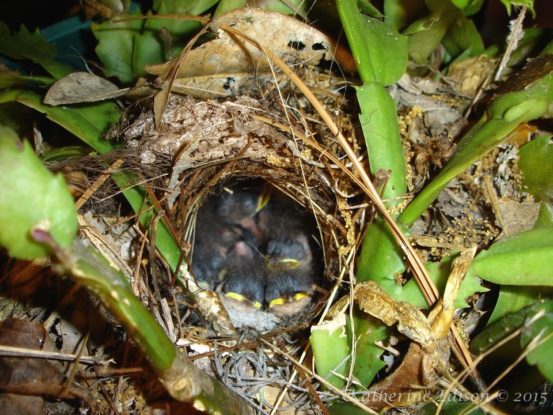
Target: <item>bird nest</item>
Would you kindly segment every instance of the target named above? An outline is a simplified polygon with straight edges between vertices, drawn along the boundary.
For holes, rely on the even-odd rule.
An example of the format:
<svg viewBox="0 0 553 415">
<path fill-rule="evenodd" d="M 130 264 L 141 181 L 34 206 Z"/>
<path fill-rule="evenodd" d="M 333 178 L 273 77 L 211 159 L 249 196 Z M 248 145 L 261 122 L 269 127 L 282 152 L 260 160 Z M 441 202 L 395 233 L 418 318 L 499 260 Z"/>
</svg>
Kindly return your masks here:
<svg viewBox="0 0 553 415">
<path fill-rule="evenodd" d="M 321 309 L 330 291 L 338 281 L 342 281 L 358 239 L 360 226 L 356 218 L 366 205 L 359 203 L 361 207 L 353 208 L 347 201 L 362 202 L 362 197 L 352 198 L 356 191 L 342 163 L 344 153 L 334 137 L 309 108 L 305 99 L 289 82 L 283 82 L 259 87 L 257 96 L 243 96 L 222 100 L 204 100 L 187 96 L 171 95 L 156 126 L 154 105 L 140 105 L 140 115 L 127 118 L 118 129 L 128 147 L 137 151 L 143 166 L 155 165 L 159 159 L 172 158 L 172 167 L 159 198 L 167 203 L 166 213 L 183 245 L 183 265 L 190 262 L 196 216 L 206 198 L 224 184 L 255 180 L 262 180 L 287 196 L 304 209 L 312 213 L 317 225 L 318 240 L 322 248 L 321 260 L 323 272 L 311 305 L 298 314 L 276 322 L 276 328 L 305 326 Z M 211 322 L 217 334 L 235 334 L 235 321 L 230 319 L 217 294 L 210 290 L 203 289 L 187 266 L 182 266 L 184 277 L 181 282 L 187 293 L 192 294 L 197 307 L 206 319 Z M 351 120 L 344 115 L 344 90 L 334 93 L 327 88 L 318 88 L 320 100 L 337 115 L 340 125 L 354 138 Z M 274 328 L 272 324 L 264 324 L 270 313 L 259 311 L 258 321 L 255 325 L 263 330 Z M 312 79 L 321 79 L 320 74 L 314 75 L 312 70 L 305 73 Z M 353 140 L 352 145 L 363 155 L 363 149 Z"/>
</svg>

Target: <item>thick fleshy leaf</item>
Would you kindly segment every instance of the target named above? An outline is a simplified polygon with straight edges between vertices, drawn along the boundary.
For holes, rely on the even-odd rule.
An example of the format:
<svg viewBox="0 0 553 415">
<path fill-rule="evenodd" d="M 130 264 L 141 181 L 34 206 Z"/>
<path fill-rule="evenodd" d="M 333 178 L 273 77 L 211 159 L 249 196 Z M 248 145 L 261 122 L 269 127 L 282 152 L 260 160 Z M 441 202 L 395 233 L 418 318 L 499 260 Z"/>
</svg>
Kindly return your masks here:
<svg viewBox="0 0 553 415">
<path fill-rule="evenodd" d="M 347 36 L 348 42 L 357 62 L 357 69 L 364 84 L 375 82 L 384 85 L 390 85 L 398 81 L 405 71 L 407 63 L 407 37 L 399 34 L 393 27 L 376 19 L 362 14 L 355 0 L 338 0 L 336 3 L 343 26 Z"/>
<path fill-rule="evenodd" d="M 350 350 L 348 344 L 348 339 L 346 333 L 346 322 L 345 315 L 341 314 L 334 319 L 323 323 L 317 326 L 312 326 L 311 331 L 310 341 L 313 351 L 317 373 L 333 385 L 337 387 L 344 387 L 350 364 Z"/>
<path fill-rule="evenodd" d="M 441 191 L 452 179 L 465 170 L 474 162 L 489 152 L 504 140 L 518 125 L 547 115 L 553 102 L 553 56 L 548 55 L 533 59 L 509 84 L 514 90 L 499 96 L 492 103 L 486 114 L 460 141 L 456 152 L 439 174 L 425 187 L 402 213 L 399 218 L 399 222 L 405 225 L 411 225 L 435 199 Z"/>
<path fill-rule="evenodd" d="M 531 11 L 533 15 L 535 15 L 534 4 L 534 0 L 501 0 L 501 1 L 505 6 L 509 15 L 511 15 L 512 6 L 513 7 L 526 7 Z"/>
<path fill-rule="evenodd" d="M 485 280 L 499 284 L 516 285 L 528 285 L 533 286 L 538 285 L 553 286 L 553 268 L 551 264 L 553 260 L 553 227 L 543 227 L 521 233 L 504 239 L 494 244 L 487 250 L 481 253 L 475 258 L 472 268 L 476 274 Z"/>
<path fill-rule="evenodd" d="M 109 21 L 99 24 L 92 24 L 92 30 L 99 43 L 95 50 L 104 65 L 104 73 L 106 77 L 116 77 L 124 84 L 129 84 L 138 77 L 144 75 L 144 66 L 148 64 L 163 62 L 162 48 L 154 32 L 144 30 L 145 21 L 138 19 L 113 22 Z"/>
<path fill-rule="evenodd" d="M 400 196 L 407 191 L 406 171 L 395 104 L 385 88 L 377 83 L 369 83 L 355 89 L 361 112 L 359 116 L 366 144 L 372 173 L 375 174 L 380 170 L 389 172 L 389 178 L 383 191 L 382 196 L 387 206 L 394 206 L 401 202 Z"/>
<path fill-rule="evenodd" d="M 68 74 L 72 69 L 60 63 L 56 60 L 57 50 L 55 46 L 44 39 L 37 30 L 35 33 L 28 31 L 23 25 L 19 31 L 12 34 L 9 29 L 4 23 L 0 21 L 0 53 L 17 60 L 24 59 L 30 60 L 44 67 L 50 74 L 56 78 L 60 78 Z"/>
<path fill-rule="evenodd" d="M 45 114 L 49 119 L 65 128 L 91 147 L 96 151 L 103 154 L 111 150 L 113 146 L 103 138 L 103 134 L 119 119 L 120 111 L 116 104 L 110 102 L 74 107 L 54 107 L 43 104 L 41 96 L 29 90 L 11 90 L 0 93 L 0 103 L 15 102 L 25 105 L 38 111 Z"/>
<path fill-rule="evenodd" d="M 385 22 L 399 30 L 403 29 L 405 27 L 426 11 L 426 5 L 424 0 L 412 0 L 408 2 L 400 0 L 384 0 L 383 8 L 384 10 Z"/>
<path fill-rule="evenodd" d="M 75 237 L 78 228 L 75 205 L 62 175 L 55 176 L 43 166 L 27 141 L 21 143 L 13 130 L 5 127 L 0 127 L 0 161 L 3 171 L 0 177 L 0 220 L 0 244 L 7 249 L 11 256 L 24 259 L 32 259 L 48 255 L 50 251 L 48 247 L 35 241 L 31 237 L 31 232 L 37 228 L 43 229 L 49 232 L 57 243 L 62 247 L 68 247 Z"/>
<path fill-rule="evenodd" d="M 528 363 L 537 366 L 540 371 L 549 381 L 553 381 L 553 360 L 551 357 L 551 352 L 553 349 L 553 301 L 548 301 L 536 307 L 535 314 L 528 316 L 521 338 L 521 342 L 522 346 L 528 347 L 533 340 L 537 342 L 526 357 Z M 541 316 L 536 319 L 536 315 Z"/>
<path fill-rule="evenodd" d="M 352 342 L 355 342 L 355 357 L 353 371 L 353 376 L 360 383 L 362 387 L 368 387 L 378 372 L 385 366 L 385 362 L 380 358 L 384 351 L 381 347 L 376 346 L 377 342 L 385 340 L 388 336 L 388 331 L 386 327 L 375 321 L 362 315 L 359 311 L 354 311 L 353 316 L 353 331 L 352 328 L 352 322 L 348 316 L 347 325 L 347 330 L 349 346 L 352 351 Z"/>
<path fill-rule="evenodd" d="M 481 8 L 483 4 L 484 0 L 451 0 L 452 3 L 458 8 L 466 15 L 469 16 L 474 14 L 478 12 Z"/>
<path fill-rule="evenodd" d="M 527 188 L 528 192 L 532 194 L 536 199 L 548 203 L 553 203 L 553 143 L 551 135 L 546 135 L 535 139 L 521 148 L 519 152 L 519 159 L 518 163 L 523 175 L 523 183 Z"/>
<path fill-rule="evenodd" d="M 408 52 L 411 59 L 420 64 L 425 64 L 431 55 L 439 46 L 451 26 L 456 20 L 462 16 L 462 13 L 448 1 L 444 1 L 440 0 L 427 2 L 431 13 L 428 15 L 414 22 L 407 27 L 403 33 L 409 36 L 408 45 Z"/>
<path fill-rule="evenodd" d="M 451 57 L 457 57 L 461 54 L 463 58 L 475 57 L 481 55 L 484 50 L 484 43 L 473 21 L 461 14 L 460 14 L 455 21 L 450 27 L 445 36 L 442 43 Z"/>
<path fill-rule="evenodd" d="M 547 287 L 537 286 L 518 286 L 502 285 L 500 288 L 499 296 L 489 320 L 487 324 L 489 325 L 497 321 L 501 318 L 511 313 L 514 313 L 530 305 L 537 303 L 545 292 Z"/>
<path fill-rule="evenodd" d="M 509 313 L 488 326 L 474 338 L 471 344 L 472 353 L 479 354 L 483 353 L 495 345 L 521 327 L 527 317 L 532 315 L 535 313 L 536 305 L 534 304 L 523 308 L 515 312 Z"/>
<path fill-rule="evenodd" d="M 161 16 L 165 15 L 173 17 L 180 14 L 183 19 L 167 18 L 154 18 L 146 20 L 141 20 L 139 15 L 130 16 L 124 20 L 118 18 L 92 27 L 93 32 L 99 42 L 96 52 L 104 64 L 106 77 L 115 76 L 124 84 L 128 84 L 138 77 L 145 75 L 144 66 L 160 63 L 175 57 L 179 54 L 189 37 L 202 26 L 198 21 L 187 19 L 184 15 L 197 15 L 203 12 L 213 5 L 215 1 L 184 2 L 165 0 L 155 3 L 157 14 Z"/>
</svg>

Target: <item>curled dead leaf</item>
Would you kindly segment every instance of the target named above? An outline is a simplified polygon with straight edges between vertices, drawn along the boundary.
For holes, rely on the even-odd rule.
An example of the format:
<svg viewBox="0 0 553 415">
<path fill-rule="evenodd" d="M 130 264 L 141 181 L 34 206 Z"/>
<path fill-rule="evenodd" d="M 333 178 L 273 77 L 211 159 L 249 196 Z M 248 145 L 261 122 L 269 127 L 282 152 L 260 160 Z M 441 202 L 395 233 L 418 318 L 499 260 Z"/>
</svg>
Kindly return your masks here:
<svg viewBox="0 0 553 415">
<path fill-rule="evenodd" d="M 69 104 L 88 102 L 96 102 L 119 97 L 125 95 L 129 88 L 119 89 L 119 87 L 111 82 L 103 78 L 93 74 L 85 72 L 74 72 L 55 82 L 48 91 L 44 99 L 44 103 L 54 106 Z"/>
</svg>

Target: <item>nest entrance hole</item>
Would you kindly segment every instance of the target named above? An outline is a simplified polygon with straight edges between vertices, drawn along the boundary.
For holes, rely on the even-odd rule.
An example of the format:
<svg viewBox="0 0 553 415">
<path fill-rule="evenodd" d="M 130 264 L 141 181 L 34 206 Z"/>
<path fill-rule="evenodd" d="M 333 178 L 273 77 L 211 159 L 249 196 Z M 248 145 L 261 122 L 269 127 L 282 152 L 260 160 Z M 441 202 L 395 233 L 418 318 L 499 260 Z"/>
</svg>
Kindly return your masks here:
<svg viewBox="0 0 553 415">
<path fill-rule="evenodd" d="M 192 273 L 201 287 L 218 293 L 235 327 L 252 327 L 261 331 L 278 326 L 292 327 L 297 321 L 305 321 L 305 317 L 316 309 L 324 284 L 323 245 L 321 241 L 321 233 L 313 213 L 291 195 L 287 195 L 273 184 L 263 179 L 232 177 L 221 180 L 205 196 L 197 211 L 191 261 Z"/>
</svg>

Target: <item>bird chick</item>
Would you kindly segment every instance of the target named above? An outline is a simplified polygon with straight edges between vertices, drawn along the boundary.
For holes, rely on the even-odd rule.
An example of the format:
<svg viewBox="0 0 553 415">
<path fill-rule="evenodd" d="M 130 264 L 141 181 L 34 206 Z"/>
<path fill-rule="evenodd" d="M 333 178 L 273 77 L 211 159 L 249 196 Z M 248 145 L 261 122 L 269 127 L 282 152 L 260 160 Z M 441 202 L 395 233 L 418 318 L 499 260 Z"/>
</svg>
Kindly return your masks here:
<svg viewBox="0 0 553 415">
<path fill-rule="evenodd" d="M 227 270 L 224 283 L 221 290 L 226 298 L 234 300 L 247 306 L 252 306 L 257 309 L 261 309 L 264 300 L 265 286 L 265 273 L 261 256 L 257 252 L 254 247 L 250 246 L 246 241 L 240 241 L 235 244 L 232 252 L 227 259 Z"/>
<path fill-rule="evenodd" d="M 267 205 L 270 195 L 268 190 L 263 190 L 243 188 L 239 188 L 233 189 L 225 188 L 223 192 L 219 195 L 217 202 L 217 214 L 224 223 L 239 226 L 259 240 L 264 239 L 264 232 L 260 227 L 258 223 L 258 213 Z"/>
<path fill-rule="evenodd" d="M 312 251 L 305 233 L 290 230 L 288 234 L 284 234 L 269 241 L 267 248 L 267 273 L 265 293 L 265 299 L 271 312 L 282 315 L 289 315 L 297 313 L 310 303 L 313 288 L 314 268 Z"/>
<path fill-rule="evenodd" d="M 192 253 L 191 265 L 193 274 L 200 283 L 204 283 L 204 288 L 213 289 L 220 283 L 224 276 L 226 261 L 227 257 L 237 242 L 243 237 L 243 233 L 239 227 L 227 224 L 221 220 L 216 211 L 217 203 L 215 198 L 209 197 L 204 203 L 198 211 L 196 222 L 195 238 Z"/>
</svg>

